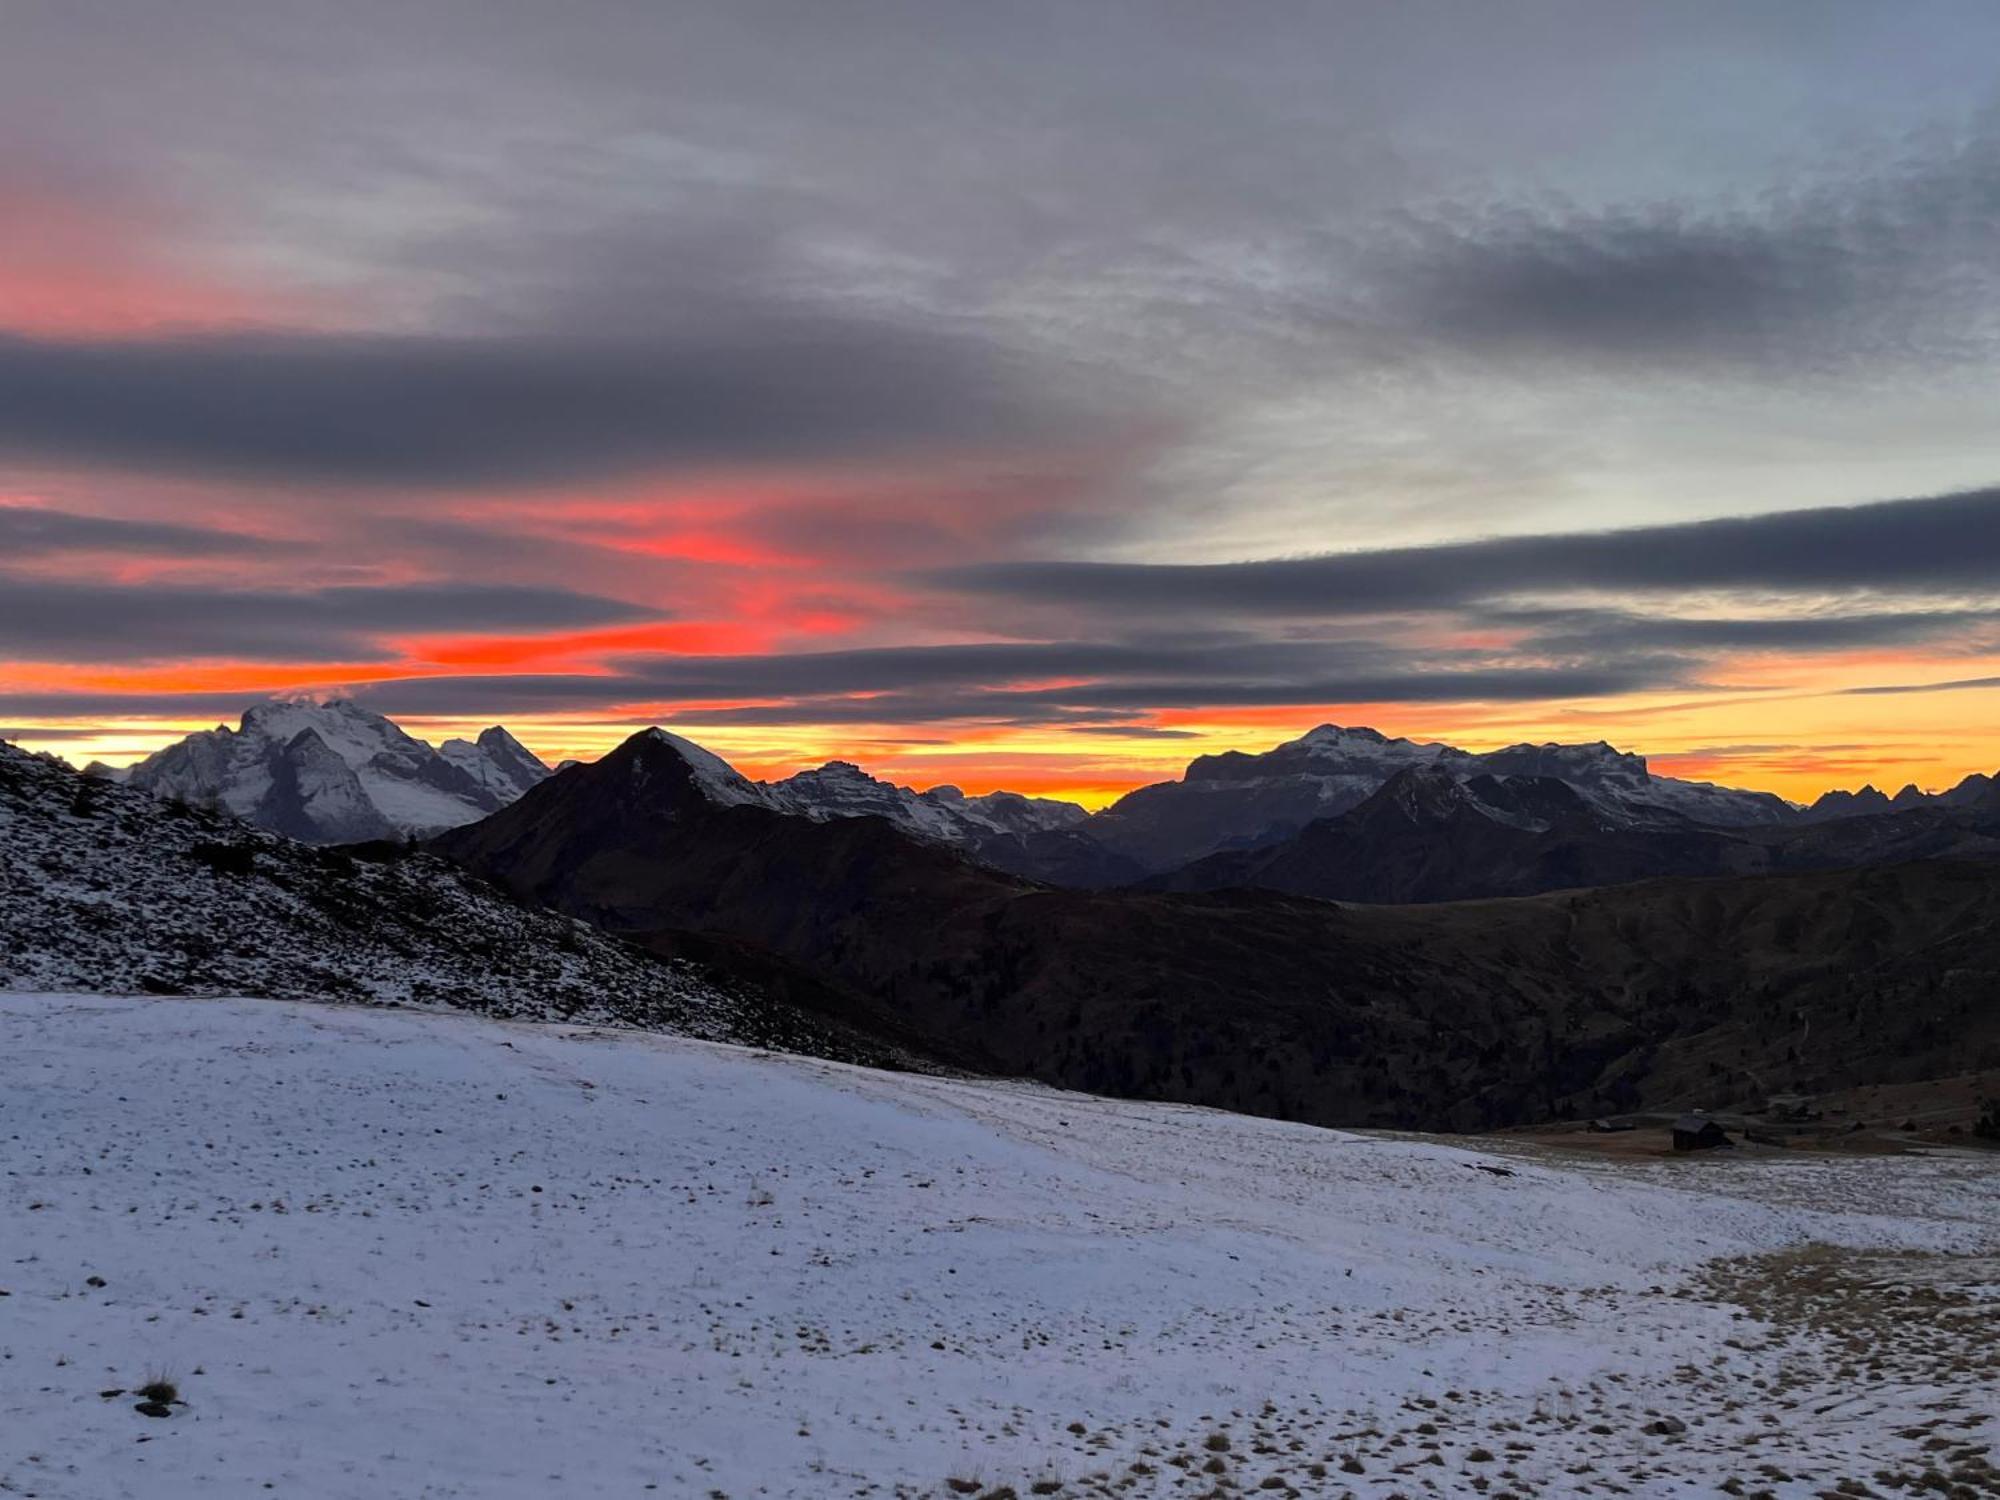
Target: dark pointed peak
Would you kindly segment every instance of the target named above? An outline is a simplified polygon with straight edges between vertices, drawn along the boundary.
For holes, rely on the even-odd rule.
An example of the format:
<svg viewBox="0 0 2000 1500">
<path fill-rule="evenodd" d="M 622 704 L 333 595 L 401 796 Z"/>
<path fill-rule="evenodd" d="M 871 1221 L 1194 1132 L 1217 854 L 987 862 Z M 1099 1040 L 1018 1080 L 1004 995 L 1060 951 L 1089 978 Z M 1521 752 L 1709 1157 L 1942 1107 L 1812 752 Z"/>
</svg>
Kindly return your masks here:
<svg viewBox="0 0 2000 1500">
<path fill-rule="evenodd" d="M 717 755 L 689 739 L 656 726 L 635 733 L 597 764 L 611 773 L 636 771 L 643 776 L 662 772 L 692 788 L 707 801 L 721 805 L 749 803 L 761 805 L 766 801 L 760 789 Z"/>
<path fill-rule="evenodd" d="M 481 731 L 474 742 L 482 748 L 489 750 L 499 749 L 536 759 L 504 726 L 495 724 Z"/>
<path fill-rule="evenodd" d="M 281 767 L 285 773 L 295 774 L 301 770 L 318 775 L 337 775 L 354 779 L 355 772 L 346 759 L 314 728 L 306 726 L 282 742 L 274 742 L 265 753 L 264 760 L 278 775 Z M 311 836 L 294 829 L 279 829 L 297 837 Z"/>
<path fill-rule="evenodd" d="M 1462 784 L 1448 772 L 1434 767 L 1409 767 L 1395 773 L 1372 795 L 1357 806 L 1353 815 L 1359 820 L 1368 820 L 1392 810 L 1414 822 L 1432 822 L 1447 818 L 1473 800 Z"/>
<path fill-rule="evenodd" d="M 1837 788 L 1826 792 L 1811 804 L 1808 811 L 1814 813 L 1870 811 L 1877 811 L 1891 807 L 1891 799 L 1871 784 L 1865 784 L 1855 792 Z"/>
</svg>

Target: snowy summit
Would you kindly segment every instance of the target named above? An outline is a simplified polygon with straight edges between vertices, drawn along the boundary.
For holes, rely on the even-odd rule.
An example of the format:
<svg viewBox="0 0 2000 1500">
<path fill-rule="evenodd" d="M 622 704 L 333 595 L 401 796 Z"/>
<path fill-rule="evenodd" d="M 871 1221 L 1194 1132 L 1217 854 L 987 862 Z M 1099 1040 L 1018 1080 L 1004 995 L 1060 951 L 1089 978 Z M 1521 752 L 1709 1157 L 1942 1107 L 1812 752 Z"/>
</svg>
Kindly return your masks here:
<svg viewBox="0 0 2000 1500">
<path fill-rule="evenodd" d="M 136 764 L 124 779 L 134 787 L 205 806 L 219 807 L 262 827 L 310 842 L 339 843 L 428 834 L 475 821 L 508 804 L 551 772 L 499 725 L 486 729 L 475 742 L 453 739 L 436 749 L 350 699 L 292 700 L 260 703 L 246 710 L 237 729 L 220 726 L 190 736 Z"/>
</svg>

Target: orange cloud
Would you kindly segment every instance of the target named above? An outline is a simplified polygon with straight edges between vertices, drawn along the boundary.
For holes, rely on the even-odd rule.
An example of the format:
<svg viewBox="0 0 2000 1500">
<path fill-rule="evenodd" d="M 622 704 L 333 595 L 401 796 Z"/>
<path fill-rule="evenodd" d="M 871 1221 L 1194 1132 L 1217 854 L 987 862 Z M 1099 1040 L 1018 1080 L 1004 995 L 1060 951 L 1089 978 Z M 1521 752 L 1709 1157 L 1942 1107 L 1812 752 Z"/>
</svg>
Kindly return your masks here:
<svg viewBox="0 0 2000 1500">
<path fill-rule="evenodd" d="M 771 635 L 762 627 L 727 621 L 671 622 L 568 633 L 501 637 L 458 637 L 411 639 L 398 642 L 398 647 L 410 660 L 440 667 L 502 671 L 589 671 L 609 656 L 653 652 L 712 655 L 746 654 L 767 649 Z"/>
</svg>

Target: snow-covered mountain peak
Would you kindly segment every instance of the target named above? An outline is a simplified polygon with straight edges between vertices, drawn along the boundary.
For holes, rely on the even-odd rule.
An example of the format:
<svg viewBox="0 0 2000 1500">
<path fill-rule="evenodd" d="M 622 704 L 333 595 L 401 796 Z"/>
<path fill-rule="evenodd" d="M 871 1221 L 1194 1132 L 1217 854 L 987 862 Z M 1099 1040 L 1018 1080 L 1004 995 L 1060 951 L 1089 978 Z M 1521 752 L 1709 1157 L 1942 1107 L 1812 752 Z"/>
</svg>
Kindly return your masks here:
<svg viewBox="0 0 2000 1500">
<path fill-rule="evenodd" d="M 1454 752 L 1449 747 L 1433 742 L 1416 742 L 1404 737 L 1391 737 L 1369 727 L 1322 724 L 1296 739 L 1280 744 L 1269 754 L 1288 757 L 1302 753 L 1310 759 L 1405 765 L 1431 763 Z"/>
<path fill-rule="evenodd" d="M 871 775 L 855 763 L 843 760 L 829 760 L 816 769 L 798 773 L 786 780 L 806 782 L 828 788 L 841 787 L 864 789 L 892 786 L 892 784 Z"/>
<path fill-rule="evenodd" d="M 950 841 L 963 832 L 958 805 L 928 800 L 913 790 L 872 776 L 850 762 L 835 760 L 765 786 L 769 803 L 780 810 L 821 820 L 835 817 L 880 816 L 919 836 Z"/>
<path fill-rule="evenodd" d="M 1481 776 L 1552 779 L 1568 784 L 1606 826 L 1673 826 L 1690 821 L 1714 827 L 1784 823 L 1795 811 L 1779 797 L 1651 775 L 1645 759 L 1599 741 L 1581 745 L 1521 744 L 1486 753 L 1390 737 L 1365 727 L 1324 724 L 1259 754 L 1231 751 L 1200 756 L 1188 764 L 1182 780 L 1139 788 L 1093 818 L 1088 830 L 1113 850 L 1153 870 L 1165 870 L 1218 851 L 1261 847 L 1288 839 L 1309 823 L 1356 808 L 1402 771 L 1429 768 L 1462 782 Z"/>
<path fill-rule="evenodd" d="M 922 795 L 928 799 L 938 797 L 941 792 L 951 793 L 950 802 L 1008 831 L 1025 832 L 1079 828 L 1090 820 L 1090 812 L 1079 805 L 1058 799 L 1030 796 L 1000 789 L 977 797 L 967 797 L 956 787 L 932 788 Z"/>
<path fill-rule="evenodd" d="M 131 769 L 129 785 L 203 805 L 218 806 L 263 827 L 315 843 L 424 834 L 474 821 L 505 805 L 547 774 L 545 767 L 502 730 L 488 730 L 476 744 L 452 740 L 442 752 L 351 699 L 278 699 L 252 704 L 236 727 L 199 732 L 156 753 Z"/>
<path fill-rule="evenodd" d="M 710 801 L 722 805 L 770 805 L 763 788 L 742 775 L 719 756 L 687 738 L 656 726 L 635 737 L 642 745 L 669 750 L 684 763 L 696 788 Z"/>
<path fill-rule="evenodd" d="M 238 735 L 285 743 L 310 729 L 326 746 L 350 765 L 359 765 L 383 753 L 407 754 L 429 748 L 389 719 L 365 709 L 351 699 L 307 700 L 277 700 L 252 705 L 242 714 Z"/>
<path fill-rule="evenodd" d="M 452 738 L 438 747 L 438 754 L 465 772 L 505 803 L 522 794 L 551 774 L 548 767 L 501 726 L 496 725 L 483 730 L 474 741 Z"/>
<path fill-rule="evenodd" d="M 1310 729 L 1289 744 L 1304 745 L 1343 742 L 1351 740 L 1366 740 L 1378 743 L 1385 743 L 1387 738 L 1374 729 L 1363 726 L 1351 728 L 1331 723 L 1324 723 Z"/>
<path fill-rule="evenodd" d="M 1350 727 L 1328 723 L 1317 726 L 1295 739 L 1281 744 L 1277 749 L 1309 748 L 1349 749 L 1358 746 L 1410 745 L 1410 741 L 1400 738 L 1393 739 L 1372 728 L 1361 726 Z"/>
<path fill-rule="evenodd" d="M 1028 836 L 1075 828 L 1088 821 L 1088 811 L 1074 804 L 1001 791 L 972 797 L 956 786 L 944 785 L 922 792 L 875 777 L 850 762 L 837 760 L 764 786 L 770 804 L 780 810 L 818 819 L 852 816 L 880 816 L 917 836 L 968 847 L 977 847 L 995 836 Z"/>
</svg>

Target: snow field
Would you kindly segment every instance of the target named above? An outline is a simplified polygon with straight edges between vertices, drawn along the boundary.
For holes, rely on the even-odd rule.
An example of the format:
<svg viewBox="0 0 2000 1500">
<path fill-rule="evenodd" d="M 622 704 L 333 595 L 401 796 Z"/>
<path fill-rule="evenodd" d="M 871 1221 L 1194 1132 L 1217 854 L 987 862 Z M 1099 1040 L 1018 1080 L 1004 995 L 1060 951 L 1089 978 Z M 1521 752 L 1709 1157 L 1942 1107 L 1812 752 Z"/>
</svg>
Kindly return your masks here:
<svg viewBox="0 0 2000 1500">
<path fill-rule="evenodd" d="M 1846 1379 L 1854 1338 L 1809 1321 L 1762 1280 L 1786 1256 L 1893 1257 L 1963 1287 L 1956 1259 L 2000 1249 L 2000 1160 L 1971 1157 L 1568 1166 L 1537 1157 L 1059 1093 L 1031 1086 L 890 1074 L 655 1035 L 266 1001 L 0 995 L 0 1495 L 119 1496 L 981 1495 L 1538 1494 L 1820 1493 L 1842 1477 L 1974 1461 L 1995 1438 L 1990 1374 L 1943 1359 Z M 131 1388 L 164 1371 L 185 1402 L 160 1421 L 136 1414 Z M 1730 1277 L 1757 1277 L 1756 1318 L 1737 1302 Z"/>
</svg>

